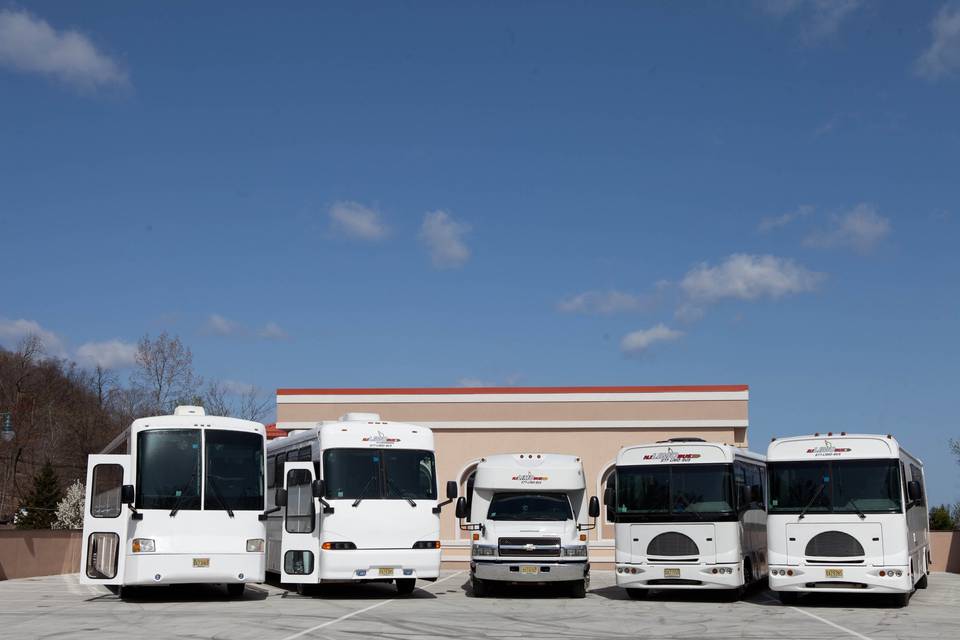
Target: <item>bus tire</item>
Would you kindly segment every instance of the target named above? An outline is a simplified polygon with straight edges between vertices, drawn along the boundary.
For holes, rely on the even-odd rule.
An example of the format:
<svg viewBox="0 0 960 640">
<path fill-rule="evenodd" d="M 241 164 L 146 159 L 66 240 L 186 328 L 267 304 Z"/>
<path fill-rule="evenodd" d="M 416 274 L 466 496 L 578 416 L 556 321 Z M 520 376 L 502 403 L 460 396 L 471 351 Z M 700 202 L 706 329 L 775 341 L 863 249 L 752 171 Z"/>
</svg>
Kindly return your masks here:
<svg viewBox="0 0 960 640">
<path fill-rule="evenodd" d="M 228 583 L 226 586 L 228 597 L 233 598 L 242 598 L 244 594 L 245 588 L 245 583 Z"/>
<path fill-rule="evenodd" d="M 482 580 L 475 578 L 471 579 L 471 586 L 472 596 L 478 598 L 482 598 L 487 596 L 489 592 L 489 588 L 487 584 Z"/>
<path fill-rule="evenodd" d="M 580 580 L 570 583 L 570 597 L 577 599 L 585 598 L 587 589 L 586 580 Z"/>
<path fill-rule="evenodd" d="M 917 589 L 928 589 L 928 574 L 924 572 L 924 575 L 919 579 L 915 585 Z"/>
<path fill-rule="evenodd" d="M 892 596 L 893 603 L 895 607 L 901 608 L 906 607 L 909 603 L 912 593 L 913 592 L 907 592 L 903 593 L 899 593 Z"/>
<path fill-rule="evenodd" d="M 633 588 L 626 588 L 627 593 L 630 599 L 635 600 L 642 600 L 647 598 L 649 594 L 649 589 Z"/>
<path fill-rule="evenodd" d="M 780 591 L 776 593 L 782 605 L 791 606 L 796 604 L 799 600 L 799 593 L 795 592 L 784 591 Z"/>
<path fill-rule="evenodd" d="M 415 588 L 416 582 L 416 578 L 405 578 L 403 579 L 396 579 L 396 588 L 399 595 L 408 595 L 412 594 Z"/>
</svg>

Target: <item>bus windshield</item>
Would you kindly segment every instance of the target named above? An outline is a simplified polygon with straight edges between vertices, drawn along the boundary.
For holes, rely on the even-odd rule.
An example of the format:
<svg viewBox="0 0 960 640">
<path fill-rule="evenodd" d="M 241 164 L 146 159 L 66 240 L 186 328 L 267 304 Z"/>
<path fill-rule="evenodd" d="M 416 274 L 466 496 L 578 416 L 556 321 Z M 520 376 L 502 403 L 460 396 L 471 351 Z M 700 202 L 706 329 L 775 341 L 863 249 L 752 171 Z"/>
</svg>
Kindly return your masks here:
<svg viewBox="0 0 960 640">
<path fill-rule="evenodd" d="M 768 474 L 770 485 L 769 513 L 893 513 L 902 511 L 899 467 L 897 460 L 887 459 L 873 460 L 827 460 L 768 463 Z"/>
<path fill-rule="evenodd" d="M 618 467 L 615 475 L 616 491 L 616 510 L 618 514 L 641 516 L 647 519 L 707 519 L 704 514 L 710 514 L 711 518 L 731 516 L 735 513 L 733 505 L 731 464 L 684 464 L 680 465 L 651 465 Z"/>
<path fill-rule="evenodd" d="M 205 431 L 206 444 L 206 481 L 204 497 L 204 510 L 262 510 L 264 506 L 264 491 L 263 438 L 258 433 L 209 429 Z"/>
<path fill-rule="evenodd" d="M 573 518 L 571 507 L 567 496 L 562 493 L 528 492 L 501 492 L 494 494 L 489 507 L 487 516 L 489 520 L 508 521 L 567 521 Z"/>
<path fill-rule="evenodd" d="M 139 509 L 161 509 L 200 510 L 200 497 L 201 437 L 199 429 L 164 429 L 139 432 L 137 439 L 136 486 L 135 507 Z"/>
<path fill-rule="evenodd" d="M 437 498 L 435 459 L 432 451 L 403 449 L 328 449 L 323 452 L 323 473 L 327 499 L 396 499 L 400 500 L 433 499 Z"/>
</svg>

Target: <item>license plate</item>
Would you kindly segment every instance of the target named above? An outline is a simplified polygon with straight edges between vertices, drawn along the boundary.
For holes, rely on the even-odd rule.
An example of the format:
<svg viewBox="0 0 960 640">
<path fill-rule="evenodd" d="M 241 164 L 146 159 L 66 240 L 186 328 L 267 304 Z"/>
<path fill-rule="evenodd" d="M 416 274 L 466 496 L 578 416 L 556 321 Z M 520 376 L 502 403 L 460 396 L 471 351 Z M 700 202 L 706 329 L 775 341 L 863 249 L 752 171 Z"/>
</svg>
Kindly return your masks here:
<svg viewBox="0 0 960 640">
<path fill-rule="evenodd" d="M 378 569 L 378 574 L 381 576 L 392 576 L 394 573 L 394 569 L 390 567 L 382 567 Z"/>
<path fill-rule="evenodd" d="M 663 573 L 665 578 L 676 578 L 680 577 L 680 568 L 664 568 Z"/>
<path fill-rule="evenodd" d="M 539 574 L 539 567 L 535 566 L 521 566 L 518 571 L 522 574 Z"/>
<path fill-rule="evenodd" d="M 825 578 L 843 578 L 843 568 L 826 568 L 825 571 Z"/>
<path fill-rule="evenodd" d="M 194 568 L 208 568 L 210 562 L 209 558 L 193 558 L 192 564 Z"/>
</svg>

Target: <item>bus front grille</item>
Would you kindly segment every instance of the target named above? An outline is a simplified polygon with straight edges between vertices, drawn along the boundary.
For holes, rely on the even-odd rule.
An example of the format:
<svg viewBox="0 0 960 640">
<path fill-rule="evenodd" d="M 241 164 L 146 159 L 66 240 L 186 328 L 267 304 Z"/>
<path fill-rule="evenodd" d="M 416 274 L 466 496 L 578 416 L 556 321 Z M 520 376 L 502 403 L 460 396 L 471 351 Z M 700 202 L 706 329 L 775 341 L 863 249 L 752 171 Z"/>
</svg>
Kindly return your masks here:
<svg viewBox="0 0 960 640">
<path fill-rule="evenodd" d="M 805 548 L 805 555 L 820 558 L 853 558 L 865 556 L 863 546 L 851 535 L 838 531 L 826 531 L 816 535 L 810 539 Z"/>
<path fill-rule="evenodd" d="M 683 534 L 676 532 L 667 532 L 658 535 L 651 540 L 646 551 L 646 555 L 651 556 L 669 557 L 676 556 L 699 556 L 700 552 L 695 542 L 689 537 Z"/>
</svg>

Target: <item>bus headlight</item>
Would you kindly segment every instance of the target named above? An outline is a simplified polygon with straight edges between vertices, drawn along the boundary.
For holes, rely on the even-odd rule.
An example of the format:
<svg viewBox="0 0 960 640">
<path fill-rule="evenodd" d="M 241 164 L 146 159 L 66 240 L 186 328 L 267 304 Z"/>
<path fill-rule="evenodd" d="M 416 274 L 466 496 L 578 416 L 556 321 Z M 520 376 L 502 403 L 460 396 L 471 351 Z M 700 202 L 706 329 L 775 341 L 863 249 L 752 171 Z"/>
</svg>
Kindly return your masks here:
<svg viewBox="0 0 960 640">
<path fill-rule="evenodd" d="M 133 553 L 155 552 L 155 542 L 153 539 L 139 538 L 135 538 L 132 542 L 131 548 Z"/>
<path fill-rule="evenodd" d="M 473 545 L 472 554 L 476 556 L 494 556 L 496 551 L 496 547 L 488 545 Z"/>
<path fill-rule="evenodd" d="M 264 550 L 264 539 L 248 539 L 246 542 L 246 552 L 253 552 L 262 553 Z"/>
<path fill-rule="evenodd" d="M 563 556 L 582 557 L 587 557 L 587 545 L 578 545 L 576 546 L 563 547 Z"/>
</svg>

